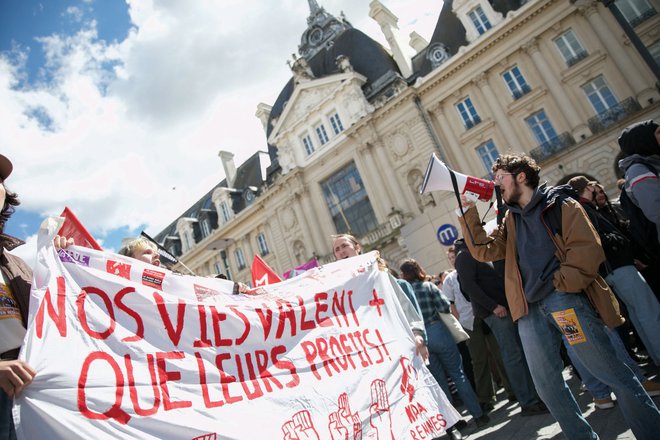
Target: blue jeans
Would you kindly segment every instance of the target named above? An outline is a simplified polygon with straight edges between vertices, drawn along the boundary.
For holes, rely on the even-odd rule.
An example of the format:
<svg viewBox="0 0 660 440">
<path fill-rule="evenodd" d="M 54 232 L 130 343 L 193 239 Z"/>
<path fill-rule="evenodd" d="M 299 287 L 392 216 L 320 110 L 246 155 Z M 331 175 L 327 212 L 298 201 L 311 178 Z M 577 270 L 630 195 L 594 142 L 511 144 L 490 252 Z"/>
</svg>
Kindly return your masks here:
<svg viewBox="0 0 660 440">
<path fill-rule="evenodd" d="M 606 280 L 620 300 L 624 302 L 628 310 L 631 321 L 655 364 L 660 366 L 660 305 L 653 292 L 644 279 L 634 266 L 628 265 L 616 269 L 606 276 Z"/>
<path fill-rule="evenodd" d="M 584 417 L 562 375 L 563 365 L 560 355 L 560 345 L 565 337 L 551 313 L 572 310 L 583 333 L 583 337 L 578 339 L 572 347 L 574 354 L 594 376 L 613 389 L 619 402 L 619 406 L 627 423 L 638 440 L 656 439 L 660 422 L 660 413 L 655 405 L 629 367 L 618 360 L 614 354 L 603 323 L 590 305 L 585 295 L 579 294 L 568 294 L 555 291 L 536 303 L 529 304 L 529 313 L 518 321 L 519 332 L 532 377 L 539 395 L 561 427 L 567 438 L 573 440 L 593 440 L 599 438 Z M 568 332 L 571 326 L 566 326 Z"/>
<path fill-rule="evenodd" d="M 483 414 L 476 395 L 472 387 L 464 373 L 462 366 L 462 360 L 455 341 L 446 327 L 440 320 L 427 327 L 429 358 L 429 369 L 444 392 L 447 398 L 451 400 L 451 395 L 446 377 L 449 375 L 455 384 L 459 395 L 463 401 L 468 411 L 474 418 L 478 418 Z"/>
<path fill-rule="evenodd" d="M 12 406 L 13 402 L 1 388 L 0 391 L 0 440 L 16 440 L 16 433 L 14 428 L 12 412 Z"/>
<path fill-rule="evenodd" d="M 564 344 L 573 365 L 578 371 L 585 386 L 593 397 L 600 400 L 611 398 L 611 388 L 599 380 L 593 375 L 586 368 L 574 354 L 570 345 L 564 338 Z M 623 343 L 618 333 L 606 327 L 606 331 L 612 345 L 616 357 L 630 368 L 640 382 L 647 381 L 636 362 L 630 356 L 627 352 Z"/>
<path fill-rule="evenodd" d="M 491 330 L 497 340 L 500 350 L 504 367 L 514 393 L 520 405 L 524 408 L 539 402 L 539 398 L 536 392 L 529 370 L 515 325 L 510 316 L 500 318 L 493 314 L 483 319 Z"/>
</svg>

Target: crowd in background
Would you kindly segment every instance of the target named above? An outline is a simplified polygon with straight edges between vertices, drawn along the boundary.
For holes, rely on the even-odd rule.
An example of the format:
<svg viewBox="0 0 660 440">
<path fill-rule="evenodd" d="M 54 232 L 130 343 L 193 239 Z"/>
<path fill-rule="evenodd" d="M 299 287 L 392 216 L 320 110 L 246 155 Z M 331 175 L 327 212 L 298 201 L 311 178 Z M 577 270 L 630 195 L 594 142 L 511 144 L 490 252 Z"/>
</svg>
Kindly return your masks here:
<svg viewBox="0 0 660 440">
<path fill-rule="evenodd" d="M 523 154 L 501 155 L 493 166 L 495 184 L 499 186 L 508 213 L 501 224 L 485 231 L 473 201 L 463 195 L 459 222 L 467 240 L 459 239 L 446 251 L 451 268 L 437 275 L 429 275 L 417 261 L 408 258 L 399 265 L 400 275 L 391 269 L 399 300 L 415 338 L 417 351 L 427 362 L 431 372 L 454 406 L 464 406 L 477 430 L 488 425 L 499 387 L 504 388 L 508 400 L 520 404 L 522 417 L 551 413 L 569 440 L 595 439 L 599 438 L 581 413 L 560 372 L 569 365 L 593 397 L 595 407 L 604 411 L 615 407 L 614 393 L 625 419 L 638 440 L 657 438 L 660 414 L 651 397 L 660 395 L 660 384 L 645 377 L 638 364 L 647 360 L 660 367 L 660 178 L 660 129 L 654 121 L 645 121 L 626 128 L 619 138 L 621 153 L 620 167 L 626 176 L 619 183 L 620 194 L 610 198 L 602 184 L 585 176 L 575 176 L 565 185 L 551 187 L 538 181 L 540 169 L 532 158 Z M 5 318 L 0 321 L 0 440 L 15 438 L 11 409 L 13 399 L 29 385 L 36 372 L 18 358 L 27 320 L 31 270 L 23 261 L 7 252 L 21 242 L 2 233 L 0 300 Z M 0 216 L 0 233 L 19 199 L 3 185 L 14 167 L 6 157 L 0 155 L 0 195 L 4 204 Z M 159 262 L 157 248 L 146 239 L 137 239 L 119 252 L 157 266 Z M 333 236 L 333 249 L 336 259 L 350 258 L 363 252 L 356 238 L 344 234 Z M 450 439 L 462 438 L 460 430 L 469 423 L 462 421 L 447 430 Z M 64 237 L 58 245 L 64 247 L 70 244 Z"/>
</svg>

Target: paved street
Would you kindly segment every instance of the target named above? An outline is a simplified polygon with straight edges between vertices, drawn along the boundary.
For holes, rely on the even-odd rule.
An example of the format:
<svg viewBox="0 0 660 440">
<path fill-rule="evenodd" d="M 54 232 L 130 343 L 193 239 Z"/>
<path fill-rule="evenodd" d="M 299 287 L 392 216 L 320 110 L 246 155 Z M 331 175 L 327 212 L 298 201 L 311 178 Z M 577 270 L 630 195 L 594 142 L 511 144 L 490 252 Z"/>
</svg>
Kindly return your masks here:
<svg viewBox="0 0 660 440">
<path fill-rule="evenodd" d="M 498 395 L 498 401 L 490 415 L 491 421 L 487 427 L 474 433 L 474 426 L 470 419 L 468 427 L 462 430 L 464 438 L 470 440 L 507 440 L 511 439 L 520 440 L 561 440 L 565 439 L 558 424 L 549 414 L 529 417 L 520 417 L 520 406 L 516 403 L 509 403 L 504 390 L 500 389 Z M 632 440 L 636 438 L 625 424 L 621 411 L 617 408 L 606 410 L 598 410 L 594 407 L 590 394 L 585 391 L 580 392 L 580 380 L 572 374 L 571 368 L 567 368 L 563 372 L 588 421 L 594 428 L 602 440 Z M 660 368 L 647 363 L 642 365 L 647 377 L 658 379 Z M 459 408 L 466 421 L 469 417 L 463 407 Z M 656 405 L 660 404 L 660 397 L 654 397 Z"/>
</svg>

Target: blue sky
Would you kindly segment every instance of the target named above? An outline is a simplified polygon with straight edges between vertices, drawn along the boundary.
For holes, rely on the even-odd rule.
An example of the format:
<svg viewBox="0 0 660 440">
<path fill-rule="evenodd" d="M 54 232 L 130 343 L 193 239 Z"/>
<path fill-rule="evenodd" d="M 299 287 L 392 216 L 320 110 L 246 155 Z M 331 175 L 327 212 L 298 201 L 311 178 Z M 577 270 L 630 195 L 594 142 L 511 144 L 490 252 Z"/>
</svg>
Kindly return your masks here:
<svg viewBox="0 0 660 440">
<path fill-rule="evenodd" d="M 264 129 L 255 114 L 258 103 L 272 104 L 292 74 L 285 63 L 297 49 L 309 12 L 307 0 L 173 0 L 0 0 L 0 151 L 14 162 L 14 172 L 7 182 L 8 189 L 18 193 L 22 203 L 6 227 L 6 232 L 27 240 L 28 244 L 13 252 L 29 261 L 34 259 L 37 227 L 47 215 L 58 215 L 67 205 L 105 249 L 118 250 L 122 239 L 136 236 L 143 229 L 153 237 L 225 177 L 218 154 L 221 149 L 233 152 L 237 166 L 259 150 L 267 150 Z M 405 42 L 413 29 L 429 40 L 442 5 L 436 0 L 381 0 L 400 18 L 399 25 Z M 387 44 L 377 24 L 368 17 L 370 0 L 317 0 L 332 15 L 344 12 L 351 24 L 383 44 Z"/>
</svg>

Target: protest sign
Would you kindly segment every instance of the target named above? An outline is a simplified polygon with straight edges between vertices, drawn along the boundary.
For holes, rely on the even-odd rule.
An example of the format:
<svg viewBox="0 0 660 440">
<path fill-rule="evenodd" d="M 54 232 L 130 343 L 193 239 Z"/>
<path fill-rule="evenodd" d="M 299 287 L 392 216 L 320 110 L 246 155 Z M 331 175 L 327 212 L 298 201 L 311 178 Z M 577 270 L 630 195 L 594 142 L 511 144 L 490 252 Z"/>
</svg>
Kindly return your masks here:
<svg viewBox="0 0 660 440">
<path fill-rule="evenodd" d="M 13 411 L 19 439 L 121 438 L 152 439 L 284 439 L 330 439 L 429 440 L 443 434 L 459 417 L 415 351 L 415 344 L 386 273 L 378 269 L 373 253 L 316 268 L 296 278 L 259 288 L 256 295 L 232 295 L 232 281 L 182 275 L 126 257 L 76 246 L 56 252 L 41 232 L 31 300 L 29 326 L 21 356 L 38 374 L 16 403 Z"/>
</svg>

